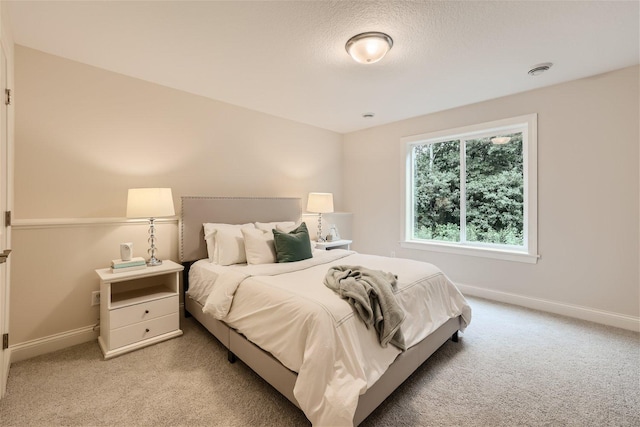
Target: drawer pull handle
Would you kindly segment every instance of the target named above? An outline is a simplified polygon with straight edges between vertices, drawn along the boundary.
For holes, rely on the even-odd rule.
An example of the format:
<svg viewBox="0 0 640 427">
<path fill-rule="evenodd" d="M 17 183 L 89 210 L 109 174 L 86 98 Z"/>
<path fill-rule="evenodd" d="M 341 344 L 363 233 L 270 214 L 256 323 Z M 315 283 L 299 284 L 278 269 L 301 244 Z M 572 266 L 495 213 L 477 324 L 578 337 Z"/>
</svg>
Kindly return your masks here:
<svg viewBox="0 0 640 427">
<path fill-rule="evenodd" d="M 147 328 L 148 329 L 145 329 L 146 334 L 147 333 L 151 331 Z"/>
<path fill-rule="evenodd" d="M 145 314 L 149 314 L 149 310 L 145 310 Z"/>
</svg>

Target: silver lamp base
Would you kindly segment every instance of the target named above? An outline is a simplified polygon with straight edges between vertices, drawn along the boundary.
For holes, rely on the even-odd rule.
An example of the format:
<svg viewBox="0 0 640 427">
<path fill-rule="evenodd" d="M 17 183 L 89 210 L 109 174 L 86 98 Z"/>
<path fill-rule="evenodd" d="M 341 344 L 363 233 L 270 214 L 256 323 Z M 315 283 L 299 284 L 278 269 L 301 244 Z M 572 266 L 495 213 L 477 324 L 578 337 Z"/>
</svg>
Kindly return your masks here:
<svg viewBox="0 0 640 427">
<path fill-rule="evenodd" d="M 148 241 L 150 243 L 150 247 L 148 251 L 150 258 L 147 262 L 147 266 L 157 266 L 162 265 L 162 261 L 155 257 L 156 248 L 155 243 L 156 242 L 155 235 L 155 229 L 154 218 L 150 218 L 149 238 Z"/>
<path fill-rule="evenodd" d="M 318 225 L 317 238 L 317 242 L 321 242 L 319 243 L 325 242 L 325 238 L 322 235 L 322 215 L 320 212 L 318 215 Z"/>
<path fill-rule="evenodd" d="M 162 260 L 157 259 L 155 258 L 151 258 L 153 259 L 149 259 L 146 264 L 151 267 L 152 266 L 157 266 L 162 265 Z"/>
</svg>

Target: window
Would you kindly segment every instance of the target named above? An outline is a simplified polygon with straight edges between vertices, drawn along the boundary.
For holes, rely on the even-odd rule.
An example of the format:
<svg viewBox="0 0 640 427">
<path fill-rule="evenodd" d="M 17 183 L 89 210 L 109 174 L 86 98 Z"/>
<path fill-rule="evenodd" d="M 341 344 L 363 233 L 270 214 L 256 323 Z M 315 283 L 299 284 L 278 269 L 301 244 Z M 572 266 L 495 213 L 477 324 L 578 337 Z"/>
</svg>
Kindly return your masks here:
<svg viewBox="0 0 640 427">
<path fill-rule="evenodd" d="M 402 247 L 432 250 L 535 263 L 537 259 L 537 196 L 536 192 L 537 150 L 537 115 L 530 115 L 440 132 L 403 138 L 405 186 Z"/>
</svg>

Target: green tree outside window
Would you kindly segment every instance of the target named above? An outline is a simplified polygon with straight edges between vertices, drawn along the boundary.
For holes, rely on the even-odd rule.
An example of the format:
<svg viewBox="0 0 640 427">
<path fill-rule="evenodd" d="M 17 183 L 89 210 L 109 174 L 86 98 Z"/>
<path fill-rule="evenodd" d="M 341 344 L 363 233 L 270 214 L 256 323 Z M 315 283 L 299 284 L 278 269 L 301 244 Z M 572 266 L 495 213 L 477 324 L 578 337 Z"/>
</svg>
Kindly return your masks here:
<svg viewBox="0 0 640 427">
<path fill-rule="evenodd" d="M 505 135 L 511 138 L 508 143 L 499 145 L 491 142 L 492 137 L 473 139 L 464 139 L 414 145 L 412 149 L 414 217 L 413 238 L 449 242 L 472 242 L 519 246 L 524 246 L 524 200 L 523 155 L 522 132 Z M 461 188 L 461 165 L 465 166 L 463 172 L 464 184 Z M 461 203 L 461 193 L 465 193 L 463 206 Z"/>
</svg>

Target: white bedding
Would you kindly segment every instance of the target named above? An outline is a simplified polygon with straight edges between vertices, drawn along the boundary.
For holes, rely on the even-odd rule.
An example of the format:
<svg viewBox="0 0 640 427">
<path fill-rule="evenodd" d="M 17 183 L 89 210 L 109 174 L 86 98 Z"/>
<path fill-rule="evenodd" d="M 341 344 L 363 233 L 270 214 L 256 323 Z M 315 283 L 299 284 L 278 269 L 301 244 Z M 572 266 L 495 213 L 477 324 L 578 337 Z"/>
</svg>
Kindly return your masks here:
<svg viewBox="0 0 640 427">
<path fill-rule="evenodd" d="M 329 267 L 335 265 L 358 265 L 389 272 L 399 276 L 396 297 L 406 314 L 402 329 L 407 347 L 412 347 L 452 317 L 462 316 L 462 331 L 470 321 L 472 311 L 461 294 L 438 268 L 430 264 L 411 260 L 365 255 L 343 250 L 314 251 L 314 258 L 302 261 L 282 264 L 236 265 L 224 267 L 202 260 L 194 263 L 190 270 L 188 295 L 204 305 L 204 311 L 223 321 L 278 359 L 284 366 L 298 373 L 293 395 L 313 425 L 351 425 L 359 397 L 378 380 L 401 351 L 393 345 L 381 348 L 374 328 L 367 329 L 348 303 L 340 298 L 323 284 L 323 279 Z"/>
</svg>

